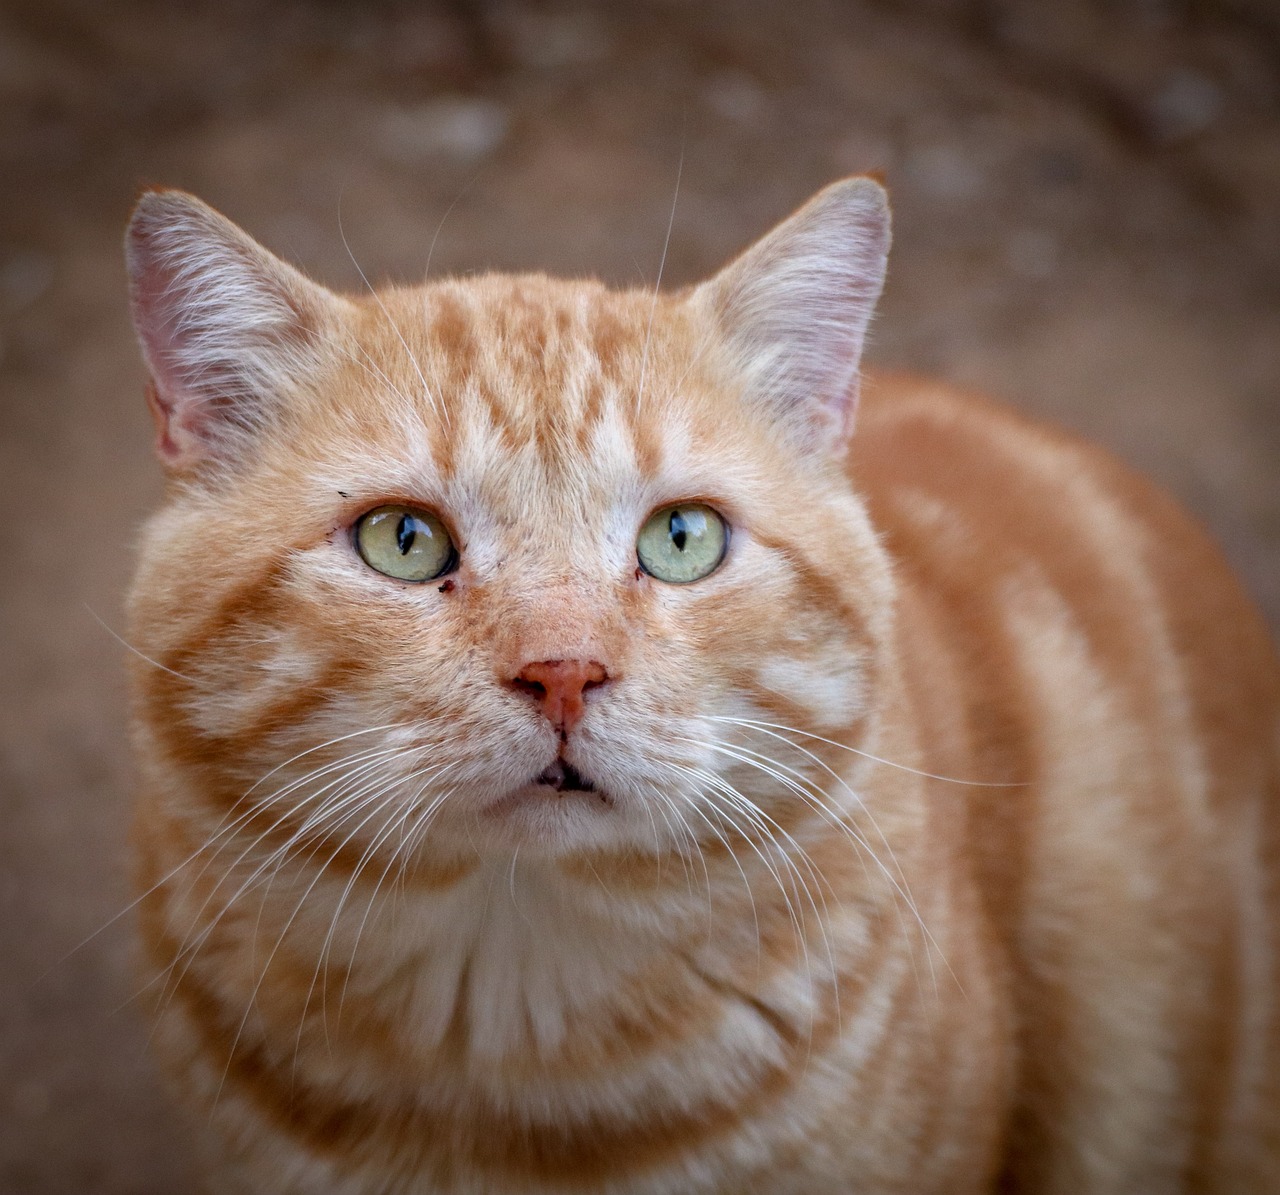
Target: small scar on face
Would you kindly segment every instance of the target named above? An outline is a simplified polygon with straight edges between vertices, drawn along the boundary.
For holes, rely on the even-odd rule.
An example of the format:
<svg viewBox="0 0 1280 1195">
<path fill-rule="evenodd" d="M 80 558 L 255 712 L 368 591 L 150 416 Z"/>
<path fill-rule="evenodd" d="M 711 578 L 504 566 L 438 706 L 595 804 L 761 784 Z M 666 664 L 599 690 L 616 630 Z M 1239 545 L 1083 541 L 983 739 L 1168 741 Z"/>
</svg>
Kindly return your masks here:
<svg viewBox="0 0 1280 1195">
<path fill-rule="evenodd" d="M 451 579 L 446 579 L 438 588 L 438 592 L 443 594 L 452 592 L 455 587 L 455 582 Z"/>
</svg>

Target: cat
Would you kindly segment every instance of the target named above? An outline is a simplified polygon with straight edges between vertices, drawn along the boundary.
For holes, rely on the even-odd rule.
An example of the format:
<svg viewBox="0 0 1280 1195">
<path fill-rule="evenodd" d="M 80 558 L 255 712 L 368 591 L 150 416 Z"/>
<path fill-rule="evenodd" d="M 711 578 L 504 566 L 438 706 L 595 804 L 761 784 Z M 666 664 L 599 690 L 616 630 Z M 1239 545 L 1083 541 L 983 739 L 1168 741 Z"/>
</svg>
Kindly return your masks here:
<svg viewBox="0 0 1280 1195">
<path fill-rule="evenodd" d="M 159 189 L 141 196 L 125 239 L 133 309 L 168 492 L 143 534 L 132 607 L 134 737 L 141 781 L 135 828 L 142 927 L 163 1066 L 200 1131 L 209 1192 L 320 1195 L 535 1193 L 1167 1193 L 1280 1191 L 1280 670 L 1266 630 L 1206 537 L 1158 491 L 1097 449 L 950 387 L 909 376 L 861 376 L 859 358 L 885 275 L 890 209 L 876 180 L 835 182 L 707 282 L 672 293 L 499 273 L 342 297 L 310 281 L 191 195 Z"/>
</svg>

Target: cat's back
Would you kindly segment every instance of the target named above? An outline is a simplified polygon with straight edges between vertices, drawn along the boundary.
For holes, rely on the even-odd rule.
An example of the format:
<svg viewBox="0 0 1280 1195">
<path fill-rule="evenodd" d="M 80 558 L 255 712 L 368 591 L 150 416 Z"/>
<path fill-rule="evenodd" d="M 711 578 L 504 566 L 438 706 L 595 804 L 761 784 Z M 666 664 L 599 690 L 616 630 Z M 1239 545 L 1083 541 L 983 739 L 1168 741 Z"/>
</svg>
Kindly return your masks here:
<svg viewBox="0 0 1280 1195">
<path fill-rule="evenodd" d="M 850 469 L 895 562 L 901 589 L 898 632 L 905 694 L 920 729 L 914 758 L 931 772 L 1004 783 L 1004 789 L 937 784 L 937 801 L 962 805 L 975 889 L 1007 954 L 1020 1031 L 1019 1104 L 1013 1128 L 1012 1189 L 1036 1188 L 1050 1172 L 1092 1191 L 1125 1179 L 1127 1160 L 1164 1153 L 1169 1186 L 1190 1175 L 1196 1190 L 1262 1190 L 1280 1171 L 1280 1031 L 1271 993 L 1280 974 L 1280 670 L 1266 628 L 1208 537 L 1167 495 L 1101 450 L 973 396 L 912 377 L 880 377 L 866 385 Z M 1091 1138 L 1111 1143 L 1093 1158 L 1067 1158 L 1068 1142 Z"/>
</svg>

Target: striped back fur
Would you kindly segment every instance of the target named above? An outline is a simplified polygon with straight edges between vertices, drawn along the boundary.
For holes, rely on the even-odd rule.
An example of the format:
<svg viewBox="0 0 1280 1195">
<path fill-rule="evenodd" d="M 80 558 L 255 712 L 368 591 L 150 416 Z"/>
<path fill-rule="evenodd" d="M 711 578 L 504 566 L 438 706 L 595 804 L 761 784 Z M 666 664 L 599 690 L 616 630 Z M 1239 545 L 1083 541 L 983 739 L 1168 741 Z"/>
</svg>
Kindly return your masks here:
<svg viewBox="0 0 1280 1195">
<path fill-rule="evenodd" d="M 861 178 L 834 185 L 705 285 L 667 296 L 533 276 L 484 276 L 342 298 L 308 281 L 189 195 L 153 191 L 138 204 L 126 246 L 168 497 L 146 528 L 132 601 L 134 728 L 141 778 L 136 834 L 142 929 L 165 1068 L 204 1133 L 209 1191 L 285 1195 L 956 1193 L 1259 1192 L 1280 1190 L 1280 671 L 1264 629 L 1210 544 L 1168 500 L 1098 451 L 969 396 L 912 378 L 859 378 L 859 355 L 883 277 L 889 218 L 880 187 Z M 714 512 L 728 529 L 723 560 L 693 582 L 665 580 L 636 555 L 641 528 L 672 504 Z M 425 581 L 398 579 L 367 563 L 362 530 L 381 507 L 421 512 L 455 553 Z"/>
</svg>

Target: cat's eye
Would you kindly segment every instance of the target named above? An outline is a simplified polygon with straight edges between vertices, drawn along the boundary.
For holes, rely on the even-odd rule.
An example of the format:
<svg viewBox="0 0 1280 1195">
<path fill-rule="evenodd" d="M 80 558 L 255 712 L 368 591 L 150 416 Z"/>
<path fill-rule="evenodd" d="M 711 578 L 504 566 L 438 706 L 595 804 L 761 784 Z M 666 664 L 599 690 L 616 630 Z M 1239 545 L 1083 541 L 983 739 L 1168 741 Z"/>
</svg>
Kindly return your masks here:
<svg viewBox="0 0 1280 1195">
<path fill-rule="evenodd" d="M 423 509 L 399 505 L 386 505 L 370 511 L 361 517 L 355 528 L 355 542 L 360 555 L 371 568 L 390 577 L 411 582 L 423 582 L 435 579 L 452 570 L 457 561 L 457 553 L 449 534 L 438 517 Z"/>
<path fill-rule="evenodd" d="M 723 560 L 728 544 L 728 528 L 722 517 L 708 506 L 698 503 L 681 503 L 660 509 L 650 516 L 640 531 L 637 543 L 637 553 L 640 564 L 646 572 L 663 581 L 682 584 L 700 580 L 715 570 Z"/>
</svg>

